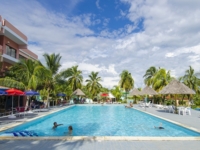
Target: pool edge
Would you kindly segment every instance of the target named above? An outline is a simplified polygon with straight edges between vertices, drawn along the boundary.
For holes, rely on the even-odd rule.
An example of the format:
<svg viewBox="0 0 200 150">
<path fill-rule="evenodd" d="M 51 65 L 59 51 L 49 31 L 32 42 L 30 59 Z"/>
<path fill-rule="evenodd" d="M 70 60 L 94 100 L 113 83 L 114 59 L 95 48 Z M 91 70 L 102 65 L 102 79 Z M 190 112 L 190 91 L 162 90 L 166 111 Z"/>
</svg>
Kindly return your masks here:
<svg viewBox="0 0 200 150">
<path fill-rule="evenodd" d="M 173 121 L 169 119 L 164 118 L 156 115 L 148 112 L 146 111 L 141 110 L 137 108 L 131 108 L 137 110 L 144 113 L 148 114 L 161 119 L 169 122 L 177 125 L 185 128 L 193 131 L 196 132 L 200 133 L 200 130 L 197 129 L 193 127 L 188 126 L 184 124 L 178 123 L 180 122 Z"/>
<path fill-rule="evenodd" d="M 81 140 L 96 141 L 177 141 L 182 141 L 186 140 L 191 141 L 200 141 L 200 136 L 192 137 L 145 137 L 127 136 L 86 136 L 70 136 L 62 137 L 58 136 L 52 137 L 10 137 L 2 136 L 1 135 L 0 140 L 56 140 L 75 141 Z M 153 116 L 159 118 L 177 125 L 193 131 L 196 132 L 200 133 L 200 132 L 198 129 L 191 127 L 189 127 L 183 124 L 167 119 L 153 114 L 136 108 L 131 108 L 142 112 Z M 71 107 L 75 106 L 77 105 L 71 105 L 61 109 L 53 111 L 47 114 L 42 115 L 34 118 L 28 119 L 26 122 L 27 122 L 43 117 L 57 112 Z M 24 122 L 20 122 L 8 127 L 5 129 L 0 129 L 0 132 L 14 127 L 20 125 L 24 123 Z"/>
<path fill-rule="evenodd" d="M 200 141 L 200 136 L 196 137 L 139 137 L 121 136 L 122 137 L 116 136 L 68 136 L 64 137 L 0 137 L 0 140 L 56 140 L 73 141 L 77 141 L 81 140 L 88 141 L 187 141 Z"/>
<path fill-rule="evenodd" d="M 18 122 L 14 123 L 16 124 L 12 124 L 7 127 L 2 127 L 0 130 L 0 132 L 7 130 L 14 127 L 18 126 L 27 122 L 28 122 L 41 118 L 49 115 L 60 111 L 66 109 L 67 109 L 74 106 L 75 105 L 71 105 L 64 107 L 58 110 L 51 111 L 50 110 L 48 114 L 44 114 L 40 116 L 28 119 L 26 121 Z"/>
</svg>

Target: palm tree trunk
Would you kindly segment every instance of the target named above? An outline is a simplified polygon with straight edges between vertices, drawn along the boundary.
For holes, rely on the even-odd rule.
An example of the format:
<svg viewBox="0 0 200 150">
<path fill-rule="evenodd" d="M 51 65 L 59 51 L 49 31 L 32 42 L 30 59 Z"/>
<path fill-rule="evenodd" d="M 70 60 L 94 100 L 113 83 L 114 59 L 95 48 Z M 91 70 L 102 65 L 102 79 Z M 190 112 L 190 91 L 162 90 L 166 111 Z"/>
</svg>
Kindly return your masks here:
<svg viewBox="0 0 200 150">
<path fill-rule="evenodd" d="M 182 101 L 182 106 L 183 104 L 183 99 L 184 101 L 185 94 L 183 94 Z"/>
<path fill-rule="evenodd" d="M 47 92 L 48 92 L 47 97 L 47 108 L 49 108 L 49 95 L 50 89 L 48 87 Z"/>
</svg>

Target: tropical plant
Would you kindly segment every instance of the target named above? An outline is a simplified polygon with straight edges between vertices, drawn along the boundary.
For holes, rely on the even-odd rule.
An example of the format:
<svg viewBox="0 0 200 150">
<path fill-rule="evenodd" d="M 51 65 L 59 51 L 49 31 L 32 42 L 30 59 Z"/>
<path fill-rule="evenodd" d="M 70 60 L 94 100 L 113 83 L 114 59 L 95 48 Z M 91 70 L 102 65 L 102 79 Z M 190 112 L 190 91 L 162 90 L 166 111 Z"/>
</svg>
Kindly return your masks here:
<svg viewBox="0 0 200 150">
<path fill-rule="evenodd" d="M 171 78 L 170 71 L 166 71 L 164 68 L 160 68 L 155 74 L 152 79 L 152 86 L 154 90 L 158 91 L 162 90 L 162 88 L 168 84 L 173 78 L 172 76 Z"/>
<path fill-rule="evenodd" d="M 122 94 L 121 90 L 119 86 L 115 86 L 113 87 L 115 88 L 111 89 L 111 93 L 115 96 L 117 102 L 118 101 L 119 101 L 122 95 Z"/>
<path fill-rule="evenodd" d="M 78 70 L 78 64 L 77 66 L 73 66 L 70 68 L 66 70 L 61 72 L 61 75 L 67 79 L 68 81 L 68 83 L 74 92 L 76 89 L 83 87 L 82 86 L 83 77 L 82 75 L 82 71 Z"/>
<path fill-rule="evenodd" d="M 134 80 L 131 74 L 132 73 L 130 73 L 126 70 L 124 70 L 120 75 L 120 79 L 119 84 L 120 88 L 124 89 L 126 93 L 128 93 L 134 86 Z M 127 94 L 126 95 L 126 100 L 127 98 Z"/>
<path fill-rule="evenodd" d="M 56 54 L 54 53 L 50 55 L 46 53 L 42 56 L 44 56 L 46 63 L 47 70 L 48 69 L 51 71 L 52 75 L 56 75 L 58 71 L 61 66 L 60 62 L 61 58 L 60 54 Z"/>
<path fill-rule="evenodd" d="M 97 95 L 101 90 L 102 86 L 99 82 L 101 81 L 101 77 L 98 76 L 98 72 L 91 72 L 90 76 L 89 74 L 89 79 L 86 80 L 86 84 L 87 82 L 86 86 L 89 92 L 91 93 L 92 99 L 96 96 L 97 96 Z"/>
<path fill-rule="evenodd" d="M 48 76 L 49 74 L 48 69 L 47 71 L 39 61 L 27 60 L 20 60 L 20 61 L 9 68 L 9 71 L 6 78 L 2 78 L 0 84 L 4 84 L 4 86 L 13 87 L 21 89 L 31 89 L 36 90 L 37 86 L 40 84 L 41 80 L 41 76 Z"/>
<path fill-rule="evenodd" d="M 0 85 L 3 86 L 12 88 L 16 88 L 21 90 L 25 90 L 26 88 L 26 86 L 21 82 L 19 82 L 8 77 L 4 77 L 6 78 L 0 78 Z"/>
<path fill-rule="evenodd" d="M 149 86 L 152 85 L 153 81 L 153 77 L 154 77 L 158 70 L 156 67 L 152 66 L 148 69 L 147 70 L 144 76 L 142 77 L 146 79 L 144 79 L 145 84 Z"/>
<path fill-rule="evenodd" d="M 47 99 L 48 95 L 48 91 L 45 89 L 41 90 L 40 91 L 40 95 L 43 101 Z"/>
<path fill-rule="evenodd" d="M 45 89 L 46 89 L 48 93 L 47 98 L 47 105 L 49 105 L 49 95 L 54 92 L 53 91 L 55 87 L 56 84 L 59 83 L 63 83 L 61 74 L 57 74 L 58 71 L 61 66 L 60 63 L 61 56 L 58 54 L 53 53 L 53 54 L 50 55 L 46 53 L 42 56 L 44 56 L 46 63 L 46 67 L 49 72 L 49 76 L 41 76 L 43 82 L 41 82 L 41 83 Z"/>
<path fill-rule="evenodd" d="M 195 73 L 194 69 L 190 66 L 189 65 L 189 69 L 185 71 L 185 75 L 179 78 L 180 82 L 181 81 L 190 88 L 194 90 L 195 92 L 199 94 L 200 92 L 200 87 L 199 89 L 200 85 L 200 79 L 196 76 L 198 76 L 198 73 Z"/>
<path fill-rule="evenodd" d="M 148 69 L 143 77 L 145 78 L 144 81 L 146 85 L 151 86 L 152 86 L 153 89 L 157 91 L 159 91 L 170 82 L 173 78 L 172 76 L 171 78 L 170 71 L 166 71 L 166 69 L 162 68 L 158 68 L 158 69 L 155 67 L 153 66 Z"/>
</svg>

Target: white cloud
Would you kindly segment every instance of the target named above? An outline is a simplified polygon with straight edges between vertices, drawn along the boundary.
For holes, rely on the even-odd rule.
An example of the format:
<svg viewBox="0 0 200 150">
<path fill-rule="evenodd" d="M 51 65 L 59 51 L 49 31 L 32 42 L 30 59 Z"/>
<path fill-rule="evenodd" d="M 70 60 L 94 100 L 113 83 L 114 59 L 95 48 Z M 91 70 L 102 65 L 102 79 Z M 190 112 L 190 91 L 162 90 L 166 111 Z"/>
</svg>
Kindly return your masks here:
<svg viewBox="0 0 200 150">
<path fill-rule="evenodd" d="M 96 5 L 98 9 L 102 9 L 101 8 L 99 4 L 100 0 L 96 0 Z"/>
<path fill-rule="evenodd" d="M 176 55 L 173 53 L 168 53 L 167 52 L 166 57 L 174 57 Z"/>
<path fill-rule="evenodd" d="M 109 18 L 105 18 L 103 22 L 103 25 L 104 27 L 107 26 L 110 20 Z"/>
<path fill-rule="evenodd" d="M 98 64 L 81 63 L 74 62 L 67 62 L 63 63 L 60 70 L 63 70 L 69 68 L 73 66 L 78 65 L 78 69 L 83 71 L 87 73 L 88 74 L 89 74 L 93 71 L 94 72 L 105 72 L 109 73 L 113 75 L 118 75 L 118 74 L 115 69 L 115 65 L 113 64 L 112 64 L 108 66 L 101 66 Z"/>
<path fill-rule="evenodd" d="M 100 83 L 105 87 L 107 87 L 111 89 L 111 87 L 112 89 L 114 85 L 118 85 L 120 78 L 118 77 L 103 77 L 102 80 L 103 78 L 103 82 Z"/>
<path fill-rule="evenodd" d="M 71 17 L 63 13 L 54 12 L 44 7 L 37 1 L 29 1 L 14 0 L 10 1 L 1 1 L 0 10 L 0 14 L 20 30 L 28 36 L 28 40 L 37 44 L 30 44 L 28 48 L 38 55 L 40 60 L 44 61 L 42 53 L 60 53 L 62 65 L 62 69 L 70 67 L 74 65 L 79 65 L 79 69 L 83 71 L 86 76 L 92 71 L 97 71 L 103 80 L 102 83 L 109 88 L 118 83 L 119 79 L 119 74 L 125 69 L 131 72 L 135 80 L 135 86 L 138 87 L 144 86 L 143 81 L 143 76 L 145 72 L 150 66 L 163 67 L 171 71 L 171 75 L 178 77 L 184 74 L 184 72 L 190 65 L 199 73 L 200 57 L 200 30 L 199 26 L 200 22 L 200 0 L 167 0 L 154 2 L 154 0 L 121 0 L 121 2 L 131 5 L 128 10 L 120 10 L 120 15 L 128 19 L 133 23 L 125 24 L 123 28 L 112 30 L 108 29 L 107 26 L 111 20 L 107 15 L 103 21 L 94 14 L 83 14 Z M 99 35 L 89 27 L 101 24 L 103 25 Z M 70 5 L 73 6 L 69 11 L 73 10 L 80 0 L 70 1 Z M 142 24 L 142 30 L 137 33 L 132 32 L 137 29 L 139 24 Z M 97 8 L 100 1 L 96 0 Z"/>
</svg>

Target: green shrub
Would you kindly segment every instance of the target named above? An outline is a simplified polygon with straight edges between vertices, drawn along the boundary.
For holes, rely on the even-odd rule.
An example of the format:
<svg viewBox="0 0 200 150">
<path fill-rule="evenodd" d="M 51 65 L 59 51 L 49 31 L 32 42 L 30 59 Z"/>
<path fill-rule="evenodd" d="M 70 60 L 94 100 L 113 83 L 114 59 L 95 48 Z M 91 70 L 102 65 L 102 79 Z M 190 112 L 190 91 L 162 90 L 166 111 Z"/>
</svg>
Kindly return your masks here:
<svg viewBox="0 0 200 150">
<path fill-rule="evenodd" d="M 200 95 L 196 94 L 195 96 L 194 94 L 193 101 L 193 105 L 191 105 L 192 108 L 196 108 L 200 107 Z"/>
<path fill-rule="evenodd" d="M 172 100 L 166 100 L 165 103 L 165 105 L 170 106 L 168 105 L 172 105 Z"/>
<path fill-rule="evenodd" d="M 184 101 L 180 100 L 179 103 L 179 105 L 186 105 L 186 101 Z"/>
</svg>

